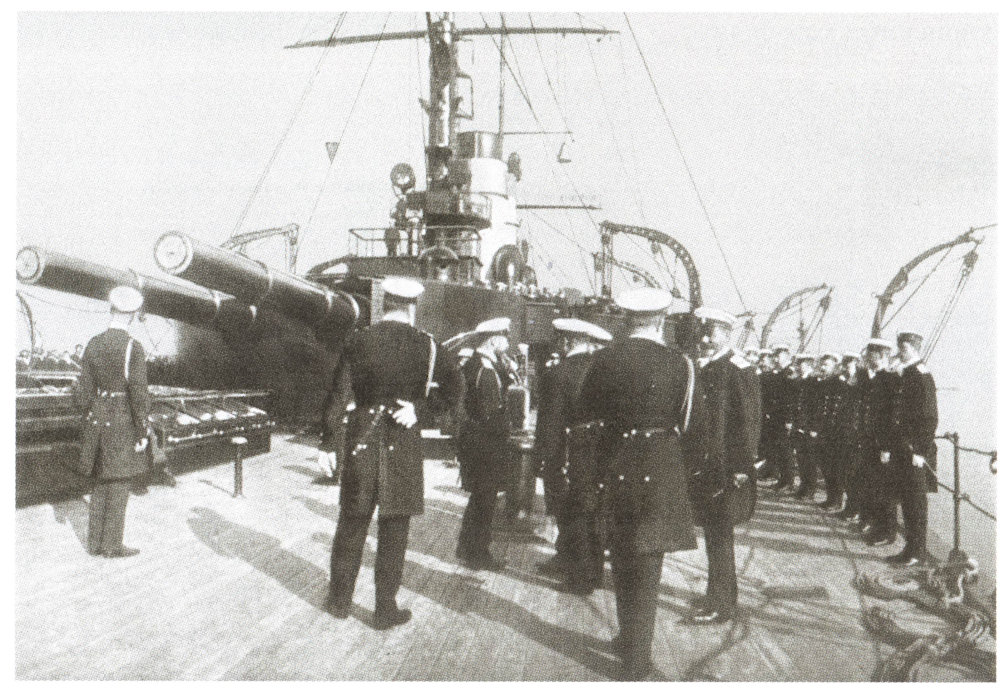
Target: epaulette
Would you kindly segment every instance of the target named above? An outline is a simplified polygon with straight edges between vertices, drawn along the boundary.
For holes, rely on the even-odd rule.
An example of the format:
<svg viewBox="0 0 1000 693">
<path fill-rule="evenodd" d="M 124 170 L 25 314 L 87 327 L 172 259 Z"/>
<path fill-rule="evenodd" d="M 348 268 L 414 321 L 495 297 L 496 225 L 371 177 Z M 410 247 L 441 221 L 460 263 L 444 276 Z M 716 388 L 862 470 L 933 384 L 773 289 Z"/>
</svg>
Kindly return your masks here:
<svg viewBox="0 0 1000 693">
<path fill-rule="evenodd" d="M 924 374 L 929 374 L 930 372 L 929 368 L 922 362 L 917 364 L 916 369 L 919 373 Z"/>
<path fill-rule="evenodd" d="M 752 364 L 748 360 L 738 353 L 734 352 L 730 357 L 729 361 L 741 369 L 749 368 Z"/>
</svg>

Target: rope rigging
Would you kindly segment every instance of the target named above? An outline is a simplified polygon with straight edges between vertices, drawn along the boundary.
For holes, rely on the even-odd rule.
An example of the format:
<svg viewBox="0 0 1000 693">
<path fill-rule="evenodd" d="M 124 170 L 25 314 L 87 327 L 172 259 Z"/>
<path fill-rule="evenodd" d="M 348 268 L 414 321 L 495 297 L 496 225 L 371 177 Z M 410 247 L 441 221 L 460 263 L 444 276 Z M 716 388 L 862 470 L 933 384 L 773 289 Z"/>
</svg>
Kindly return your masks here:
<svg viewBox="0 0 1000 693">
<path fill-rule="evenodd" d="M 303 108 L 306 100 L 311 92 L 316 79 L 329 52 L 329 45 L 322 52 L 286 127 L 282 133 L 263 170 L 252 190 L 249 197 L 229 236 L 237 235 L 253 204 L 259 194 L 268 175 L 274 163 Z M 346 12 L 341 12 L 330 36 L 331 41 L 340 28 L 346 16 Z"/>
<path fill-rule="evenodd" d="M 729 261 L 710 216 L 680 143 L 650 68 L 627 13 L 623 13 L 627 25 L 641 59 L 651 85 L 689 180 L 713 237 L 722 257 L 725 267 L 743 310 L 747 311 L 747 306 L 735 277 Z"/>
<path fill-rule="evenodd" d="M 373 63 L 382 42 L 382 38 L 385 34 L 385 30 L 392 13 L 390 12 L 386 16 L 365 69 L 359 86 L 338 139 L 338 143 L 343 141 L 355 110 L 368 78 Z M 329 182 L 333 167 L 333 161 L 331 161 L 326 172 L 320 188 L 303 229 L 299 244 L 299 250 L 304 243 L 306 234 L 312 228 L 312 221 Z"/>
</svg>

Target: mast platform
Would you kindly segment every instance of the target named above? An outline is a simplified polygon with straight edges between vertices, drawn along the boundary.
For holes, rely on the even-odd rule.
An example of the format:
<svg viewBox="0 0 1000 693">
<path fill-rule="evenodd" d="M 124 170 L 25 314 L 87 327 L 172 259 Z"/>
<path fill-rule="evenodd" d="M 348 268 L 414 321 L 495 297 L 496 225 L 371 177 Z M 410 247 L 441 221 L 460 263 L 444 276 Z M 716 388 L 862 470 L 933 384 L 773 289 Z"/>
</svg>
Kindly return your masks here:
<svg viewBox="0 0 1000 693">
<path fill-rule="evenodd" d="M 458 565 L 453 554 L 466 496 L 458 487 L 458 470 L 441 459 L 426 461 L 426 513 L 413 519 L 399 604 L 414 611 L 411 622 L 388 631 L 372 630 L 374 535 L 369 538 L 349 620 L 336 620 L 320 609 L 327 590 L 329 552 L 338 512 L 338 487 L 315 485 L 315 440 L 275 434 L 271 452 L 244 461 L 244 498 L 232 498 L 232 466 L 224 464 L 183 474 L 175 488 L 155 487 L 129 501 L 125 543 L 142 551 L 128 560 L 92 557 L 85 552 L 87 513 L 85 497 L 16 511 L 16 675 L 17 679 L 330 680 L 515 680 L 601 681 L 615 678 L 619 665 L 606 642 L 617 632 L 610 566 L 602 589 L 587 598 L 556 592 L 553 582 L 535 573 L 534 565 L 552 554 L 552 546 L 529 532 L 500 525 L 493 551 L 508 562 L 502 573 L 474 572 Z M 663 680 L 870 681 L 879 663 L 896 650 L 868 633 L 861 623 L 862 607 L 877 602 L 895 612 L 904 627 L 923 632 L 941 630 L 943 622 L 902 601 L 882 602 L 860 594 L 851 583 L 860 572 L 890 571 L 880 560 L 900 547 L 872 548 L 813 506 L 763 491 L 752 523 L 736 530 L 742 615 L 730 624 L 706 627 L 681 624 L 690 598 L 704 593 L 707 567 L 701 538 L 699 550 L 666 555 L 652 656 Z M 941 681 L 966 680 L 966 671 L 943 664 L 922 669 L 922 677 Z M 534 524 L 541 525 L 541 496 L 537 496 Z"/>
</svg>

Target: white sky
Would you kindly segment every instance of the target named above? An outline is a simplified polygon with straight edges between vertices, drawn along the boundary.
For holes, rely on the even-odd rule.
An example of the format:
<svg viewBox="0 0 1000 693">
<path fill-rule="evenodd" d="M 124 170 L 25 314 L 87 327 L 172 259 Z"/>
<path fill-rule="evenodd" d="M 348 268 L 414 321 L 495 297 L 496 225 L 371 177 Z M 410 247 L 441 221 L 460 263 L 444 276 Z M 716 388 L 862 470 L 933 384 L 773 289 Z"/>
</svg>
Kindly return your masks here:
<svg viewBox="0 0 1000 693">
<path fill-rule="evenodd" d="M 996 222 L 996 19 L 988 15 L 687 15 L 635 15 L 632 20 L 686 157 L 749 308 L 759 313 L 758 325 L 786 293 L 822 281 L 836 287 L 822 346 L 857 350 L 868 333 L 876 293 L 907 258 L 972 226 Z M 155 273 L 151 247 L 161 232 L 179 229 L 216 243 L 229 237 L 324 51 L 284 51 L 283 45 L 329 34 L 336 14 L 89 15 L 21 14 L 18 29 L 18 245 L 34 243 L 107 264 Z M 677 237 L 693 253 L 709 304 L 742 311 L 621 15 L 586 15 L 586 21 L 625 32 L 597 43 L 577 37 L 514 38 L 514 51 L 536 112 L 546 129 L 564 127 L 541 68 L 539 51 L 576 141 L 574 160 L 560 173 L 553 162 L 561 139 L 509 142 L 525 160 L 521 199 L 544 202 L 573 196 L 563 172 L 604 207 L 594 218 L 653 226 Z M 305 232 L 300 270 L 344 252 L 347 227 L 385 225 L 393 202 L 387 171 L 399 160 L 423 170 L 418 89 L 424 90 L 426 49 L 411 42 L 380 45 L 351 121 L 344 127 L 373 46 L 343 47 L 330 51 L 241 231 L 298 222 Z M 983 246 L 983 256 L 932 362 L 941 390 L 943 429 L 957 425 L 969 441 L 992 446 L 994 395 L 994 338 L 995 236 Z M 579 251 L 529 213 L 524 227 L 545 255 L 535 260 L 545 285 L 589 287 Z M 475 44 L 477 128 L 495 129 L 496 54 L 489 38 Z M 70 346 L 99 330 L 94 314 L 65 314 L 34 303 L 52 346 Z M 586 215 L 547 215 L 546 220 L 596 250 L 596 235 Z M 508 127 L 538 128 L 508 78 Z M 385 20 L 385 13 L 348 16 L 340 33 L 377 33 Z M 422 27 L 423 15 L 396 13 L 387 21 L 389 31 Z M 343 140 L 324 194 L 318 195 L 329 165 L 323 142 Z M 535 14 L 535 25 L 580 24 L 575 15 Z M 639 263 L 644 258 L 626 242 L 618 242 L 622 257 Z M 483 24 L 478 14 L 459 12 L 459 24 Z M 511 13 L 508 25 L 527 25 L 526 15 Z"/>
</svg>

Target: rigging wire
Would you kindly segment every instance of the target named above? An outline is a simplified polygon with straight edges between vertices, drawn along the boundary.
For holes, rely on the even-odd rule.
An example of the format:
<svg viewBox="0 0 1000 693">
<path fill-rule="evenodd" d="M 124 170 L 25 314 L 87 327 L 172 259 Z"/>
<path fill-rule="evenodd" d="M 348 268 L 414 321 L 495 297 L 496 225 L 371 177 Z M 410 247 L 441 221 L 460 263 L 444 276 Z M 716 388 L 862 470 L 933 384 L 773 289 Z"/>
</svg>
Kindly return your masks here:
<svg viewBox="0 0 1000 693">
<path fill-rule="evenodd" d="M 690 167 L 681 147 L 678 137 L 668 114 L 649 65 L 627 13 L 623 13 L 626 22 L 663 115 L 683 165 L 713 237 L 722 257 L 725 267 L 743 310 L 747 311 L 747 306 L 739 287 L 729 261 L 707 209 Z"/>
<path fill-rule="evenodd" d="M 928 273 L 924 276 L 920 282 L 891 316 L 882 323 L 883 328 L 888 326 L 899 314 L 929 279 L 938 269 L 951 253 L 955 246 L 950 246 L 940 259 Z"/>
<path fill-rule="evenodd" d="M 607 95 L 599 71 L 591 42 L 585 34 L 584 40 L 597 83 L 603 109 L 603 114 L 609 130 L 618 162 L 622 170 L 623 178 L 631 183 L 629 187 L 641 219 L 644 225 L 648 225 L 645 212 L 640 193 L 633 178 L 628 173 L 628 168 L 625 162 L 620 143 L 616 133 L 617 129 L 616 125 L 610 114 L 611 110 L 608 104 Z M 585 28 L 582 13 L 576 13 L 581 29 Z M 539 40 L 535 36 L 536 44 Z"/>
<path fill-rule="evenodd" d="M 513 44 L 505 33 L 501 37 L 501 41 L 506 36 L 514 65 L 512 68 L 510 60 L 503 62 L 518 89 L 536 123 L 541 130 L 546 129 L 526 92 L 524 80 Z M 583 196 L 575 182 L 564 167 L 559 167 L 587 215 L 595 230 L 599 227 L 590 210 L 586 207 Z M 586 276 L 592 292 L 596 293 L 596 284 L 589 270 L 585 256 L 581 254 L 581 258 L 585 271 Z M 548 166 L 552 167 L 552 162 L 551 152 L 543 139 L 543 146 L 546 151 L 546 157 L 550 162 Z M 492 29 L 484 14 L 479 13 L 485 27 Z M 499 53 L 500 47 L 495 38 L 491 34 L 490 38 Z M 575 226 L 570 229 L 575 233 Z M 577 240 L 576 245 L 582 249 Z"/>
<path fill-rule="evenodd" d="M 387 24 L 393 13 L 389 12 L 386 17 L 381 28 L 358 88 L 337 142 L 342 142 L 347 131 L 370 72 L 373 62 L 378 52 Z M 304 243 L 306 234 L 312 227 L 312 221 L 329 182 L 334 162 L 331 160 L 320 188 L 300 237 L 299 246 L 300 251 Z"/>
<path fill-rule="evenodd" d="M 325 47 L 317 61 L 315 68 L 310 76 L 288 123 L 281 135 L 250 195 L 230 234 L 230 238 L 238 234 L 253 204 L 257 198 L 270 171 L 287 138 L 299 116 L 319 74 L 332 45 L 332 40 L 340 28 L 346 16 L 346 12 L 341 12 L 330 36 L 331 42 Z"/>
</svg>

